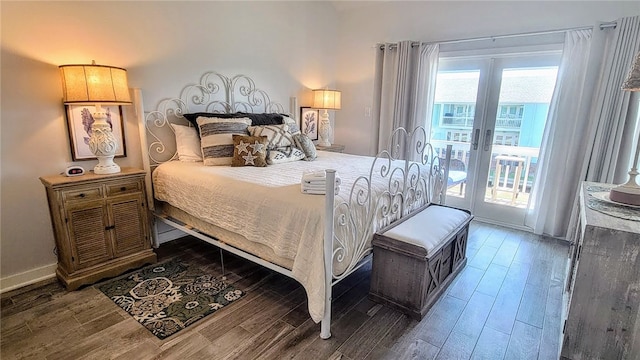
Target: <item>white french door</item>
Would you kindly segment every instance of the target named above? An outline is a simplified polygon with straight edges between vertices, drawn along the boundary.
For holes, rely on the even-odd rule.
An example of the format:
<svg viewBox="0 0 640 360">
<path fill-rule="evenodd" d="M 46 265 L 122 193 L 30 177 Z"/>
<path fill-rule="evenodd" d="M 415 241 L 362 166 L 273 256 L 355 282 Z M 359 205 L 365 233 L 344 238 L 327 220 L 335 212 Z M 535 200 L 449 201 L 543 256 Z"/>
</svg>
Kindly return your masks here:
<svg viewBox="0 0 640 360">
<path fill-rule="evenodd" d="M 537 169 L 538 157 L 550 102 L 555 84 L 560 53 L 479 56 L 471 58 L 440 58 L 433 113 L 431 121 L 431 142 L 440 150 L 449 144 L 453 145 L 452 161 L 446 203 L 452 206 L 469 209 L 477 218 L 496 223 L 517 227 L 524 227 L 524 219 L 531 194 Z"/>
</svg>

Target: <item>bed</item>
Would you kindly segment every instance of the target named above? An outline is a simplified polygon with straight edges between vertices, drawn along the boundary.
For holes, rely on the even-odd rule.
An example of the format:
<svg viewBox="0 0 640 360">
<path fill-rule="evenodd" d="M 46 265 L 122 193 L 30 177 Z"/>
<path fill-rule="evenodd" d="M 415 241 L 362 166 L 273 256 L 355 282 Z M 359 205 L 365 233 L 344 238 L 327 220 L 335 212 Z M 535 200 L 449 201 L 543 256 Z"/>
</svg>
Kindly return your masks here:
<svg viewBox="0 0 640 360">
<path fill-rule="evenodd" d="M 267 92 L 257 88 L 253 80 L 245 75 L 227 76 L 214 72 L 206 72 L 196 84 L 186 84 L 178 97 L 169 97 L 160 101 L 156 108 L 145 113 L 141 129 L 144 165 L 149 175 L 150 208 L 154 215 L 154 224 L 162 222 L 245 258 L 290 277 L 301 283 L 307 293 L 309 313 L 313 320 L 321 323 L 321 337 L 326 340 L 330 335 L 332 286 L 362 266 L 371 252 L 371 240 L 376 230 L 432 202 L 442 202 L 445 190 L 446 168 L 426 141 L 426 131 L 420 127 L 410 131 L 400 128 L 393 132 L 388 149 L 373 157 L 318 151 L 314 161 L 296 160 L 260 167 L 206 166 L 206 162 L 182 161 L 179 156 L 175 124 L 191 125 L 184 117 L 205 113 L 214 118 L 219 114 L 241 113 L 262 114 L 297 114 L 297 100 L 290 98 L 288 113 L 280 103 L 272 102 Z M 326 173 L 325 195 L 302 194 L 301 175 L 310 171 Z M 200 133 L 204 145 L 206 134 Z"/>
</svg>

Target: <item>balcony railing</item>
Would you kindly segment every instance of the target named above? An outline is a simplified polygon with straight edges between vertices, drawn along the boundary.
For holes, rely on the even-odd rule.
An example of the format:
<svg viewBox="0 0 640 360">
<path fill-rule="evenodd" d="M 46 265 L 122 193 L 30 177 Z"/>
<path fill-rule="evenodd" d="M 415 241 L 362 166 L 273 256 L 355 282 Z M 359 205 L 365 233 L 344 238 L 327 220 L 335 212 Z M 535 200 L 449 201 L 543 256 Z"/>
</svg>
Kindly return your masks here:
<svg viewBox="0 0 640 360">
<path fill-rule="evenodd" d="M 503 157 L 516 158 L 523 164 L 518 179 L 515 178 L 516 170 L 516 166 L 512 164 L 506 167 L 510 171 L 501 181 L 508 184 L 511 187 L 518 187 L 517 192 L 527 196 L 521 197 L 517 202 L 516 206 L 526 206 L 535 176 L 537 160 L 539 156 L 539 148 L 501 145 L 492 145 L 491 163 L 489 174 L 489 182 L 488 187 L 495 188 L 497 179 L 494 178 L 500 175 L 495 173 L 497 165 L 496 157 L 500 156 Z M 432 140 L 431 142 L 438 156 L 444 157 L 445 151 L 447 145 L 452 145 L 452 157 L 462 161 L 468 169 L 470 148 L 470 143 L 466 142 L 461 142 L 438 140 Z M 503 165 L 501 168 L 506 169 Z"/>
<path fill-rule="evenodd" d="M 442 116 L 441 126 L 446 127 L 456 127 L 473 128 L 474 116 Z M 496 123 L 495 128 L 500 129 L 519 130 L 522 124 L 522 118 L 500 117 L 496 119 Z"/>
<path fill-rule="evenodd" d="M 495 127 L 498 129 L 517 129 L 519 130 L 522 124 L 522 119 L 520 118 L 500 118 L 500 117 L 496 119 L 496 123 Z"/>
<path fill-rule="evenodd" d="M 443 116 L 442 119 L 442 126 L 459 126 L 471 128 L 473 125 L 474 120 L 474 116 Z"/>
</svg>

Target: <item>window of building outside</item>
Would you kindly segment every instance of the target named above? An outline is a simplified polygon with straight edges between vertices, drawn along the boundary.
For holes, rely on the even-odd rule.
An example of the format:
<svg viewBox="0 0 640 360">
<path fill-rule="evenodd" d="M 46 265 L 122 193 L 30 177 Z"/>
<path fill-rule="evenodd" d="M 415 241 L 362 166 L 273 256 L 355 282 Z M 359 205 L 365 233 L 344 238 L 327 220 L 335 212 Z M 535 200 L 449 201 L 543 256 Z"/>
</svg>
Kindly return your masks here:
<svg viewBox="0 0 640 360">
<path fill-rule="evenodd" d="M 442 103 L 434 105 L 441 108 L 439 123 L 441 127 L 446 129 L 446 141 L 465 142 L 470 142 L 475 110 L 475 104 L 464 104 Z M 496 120 L 496 134 L 494 144 L 499 145 L 519 146 L 520 133 L 525 109 L 525 104 L 511 104 L 509 105 L 501 105 L 499 109 L 498 116 Z"/>
<path fill-rule="evenodd" d="M 439 104 L 442 109 L 440 120 L 440 125 L 443 127 L 455 127 L 470 128 L 473 126 L 473 122 L 475 110 L 475 104 L 471 103 L 461 104 L 448 103 L 444 104 Z"/>
</svg>

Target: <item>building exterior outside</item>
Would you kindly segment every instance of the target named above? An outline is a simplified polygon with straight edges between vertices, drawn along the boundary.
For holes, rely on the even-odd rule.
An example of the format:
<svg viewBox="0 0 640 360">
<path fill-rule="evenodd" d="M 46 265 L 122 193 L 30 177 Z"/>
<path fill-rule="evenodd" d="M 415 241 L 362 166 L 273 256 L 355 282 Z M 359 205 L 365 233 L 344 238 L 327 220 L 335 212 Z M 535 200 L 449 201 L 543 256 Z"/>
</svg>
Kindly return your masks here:
<svg viewBox="0 0 640 360">
<path fill-rule="evenodd" d="M 508 69 L 503 72 L 494 132 L 491 167 L 487 187 L 493 187 L 498 155 L 523 157 L 522 179 L 527 179 L 520 184 L 522 192 L 528 192 L 533 182 L 538 157 L 557 73 L 557 67 L 531 70 Z M 474 129 L 480 128 L 479 124 L 474 124 L 480 71 L 452 71 L 438 73 L 437 83 L 431 122 L 431 141 L 435 144 L 438 151 L 448 144 L 452 144 L 454 151 L 452 157 L 460 160 L 468 167 L 470 146 Z M 507 174 L 505 179 L 513 186 L 516 164 L 506 164 L 512 173 Z"/>
</svg>

